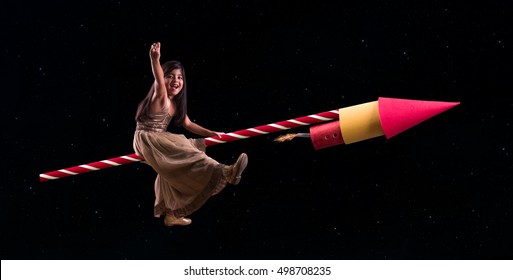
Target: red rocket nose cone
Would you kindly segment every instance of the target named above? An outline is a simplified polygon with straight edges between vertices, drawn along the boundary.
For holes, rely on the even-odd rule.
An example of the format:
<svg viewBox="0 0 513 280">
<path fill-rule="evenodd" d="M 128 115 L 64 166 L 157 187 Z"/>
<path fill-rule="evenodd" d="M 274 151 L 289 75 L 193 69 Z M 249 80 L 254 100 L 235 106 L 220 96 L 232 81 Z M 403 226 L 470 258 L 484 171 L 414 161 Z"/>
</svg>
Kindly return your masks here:
<svg viewBox="0 0 513 280">
<path fill-rule="evenodd" d="M 392 137 L 424 121 L 449 109 L 459 104 L 459 102 L 450 102 L 428 101 L 390 98 L 380 97 L 378 100 L 378 108 L 381 125 L 387 139 Z"/>
</svg>

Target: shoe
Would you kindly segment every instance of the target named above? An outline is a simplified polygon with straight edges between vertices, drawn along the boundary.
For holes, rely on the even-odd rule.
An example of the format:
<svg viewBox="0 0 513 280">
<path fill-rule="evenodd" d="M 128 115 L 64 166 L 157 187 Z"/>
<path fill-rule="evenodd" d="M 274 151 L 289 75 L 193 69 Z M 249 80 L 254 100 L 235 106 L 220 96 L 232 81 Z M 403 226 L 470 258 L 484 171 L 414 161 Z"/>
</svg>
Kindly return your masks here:
<svg viewBox="0 0 513 280">
<path fill-rule="evenodd" d="M 239 184 L 239 183 L 241 179 L 241 175 L 248 163 L 248 156 L 244 153 L 242 153 L 234 165 L 230 166 L 229 171 L 227 176 L 225 176 L 228 183 L 235 185 Z"/>
<path fill-rule="evenodd" d="M 192 220 L 184 217 L 178 218 L 175 217 L 171 215 L 166 215 L 164 221 L 165 226 L 171 226 L 178 225 L 183 226 L 190 225 L 192 222 Z"/>
</svg>

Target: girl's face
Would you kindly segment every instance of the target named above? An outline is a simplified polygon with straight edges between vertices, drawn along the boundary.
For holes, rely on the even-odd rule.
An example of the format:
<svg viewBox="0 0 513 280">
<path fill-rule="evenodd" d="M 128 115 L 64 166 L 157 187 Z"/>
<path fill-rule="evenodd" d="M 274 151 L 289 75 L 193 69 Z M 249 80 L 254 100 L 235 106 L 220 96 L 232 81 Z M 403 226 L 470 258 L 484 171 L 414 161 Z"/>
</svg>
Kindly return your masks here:
<svg viewBox="0 0 513 280">
<path fill-rule="evenodd" d="M 166 88 L 168 93 L 171 97 L 175 96 L 179 94 L 183 87 L 184 80 L 183 79 L 183 75 L 181 69 L 175 69 L 171 71 L 171 73 L 166 76 L 165 79 Z"/>
</svg>

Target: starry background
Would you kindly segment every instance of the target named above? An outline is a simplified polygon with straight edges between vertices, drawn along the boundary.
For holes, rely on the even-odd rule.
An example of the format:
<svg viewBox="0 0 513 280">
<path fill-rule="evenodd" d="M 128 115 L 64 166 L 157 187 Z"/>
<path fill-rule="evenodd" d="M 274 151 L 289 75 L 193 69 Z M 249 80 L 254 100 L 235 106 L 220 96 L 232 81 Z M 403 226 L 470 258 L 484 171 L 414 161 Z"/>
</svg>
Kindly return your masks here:
<svg viewBox="0 0 513 280">
<path fill-rule="evenodd" d="M 357 1 L 313 1 L 288 4 L 277 1 L 149 1 L 141 5 L 122 0 L 101 2 L 5 1 L 1 13 L 3 147 L 1 194 L 1 259 L 513 259 L 513 197 L 511 128 L 513 101 L 511 92 L 512 4 L 505 1 L 482 1 L 478 5 L 462 1 Z M 315 151 L 308 139 L 300 139 L 281 144 L 272 143 L 276 134 L 208 148 L 208 154 L 222 163 L 231 164 L 242 151 L 249 155 L 249 165 L 239 186 L 230 186 L 191 216 L 192 226 L 168 228 L 153 216 L 153 183 L 156 173 L 148 166 L 138 163 L 39 184 L 37 174 L 132 153 L 135 108 L 153 82 L 147 50 L 154 41 L 162 42 L 162 61 L 176 59 L 185 64 L 189 91 L 189 116 L 207 128 L 227 132 L 376 100 L 379 96 L 425 100 L 458 101 L 462 104 L 389 140 L 382 137 L 349 145 Z M 292 132 L 308 132 L 305 127 Z"/>
</svg>

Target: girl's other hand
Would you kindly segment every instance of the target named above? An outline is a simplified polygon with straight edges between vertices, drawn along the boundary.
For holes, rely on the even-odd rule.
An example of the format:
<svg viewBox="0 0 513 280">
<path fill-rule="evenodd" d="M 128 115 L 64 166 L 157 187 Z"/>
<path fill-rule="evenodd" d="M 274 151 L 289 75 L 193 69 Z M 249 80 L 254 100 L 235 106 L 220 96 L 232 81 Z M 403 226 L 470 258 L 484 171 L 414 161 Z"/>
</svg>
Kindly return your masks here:
<svg viewBox="0 0 513 280">
<path fill-rule="evenodd" d="M 222 132 L 219 132 L 213 131 L 211 136 L 217 136 L 218 138 L 222 138 L 222 135 L 226 133 Z"/>
</svg>

